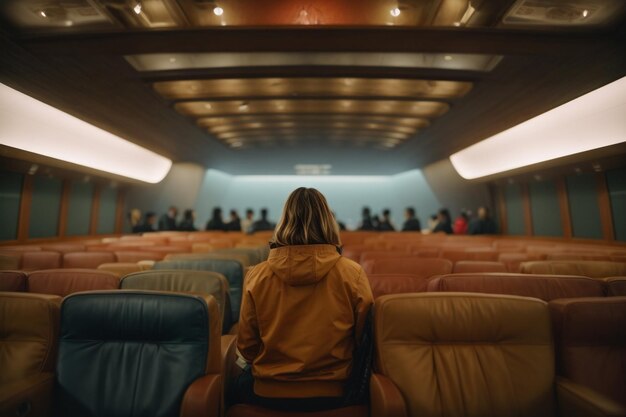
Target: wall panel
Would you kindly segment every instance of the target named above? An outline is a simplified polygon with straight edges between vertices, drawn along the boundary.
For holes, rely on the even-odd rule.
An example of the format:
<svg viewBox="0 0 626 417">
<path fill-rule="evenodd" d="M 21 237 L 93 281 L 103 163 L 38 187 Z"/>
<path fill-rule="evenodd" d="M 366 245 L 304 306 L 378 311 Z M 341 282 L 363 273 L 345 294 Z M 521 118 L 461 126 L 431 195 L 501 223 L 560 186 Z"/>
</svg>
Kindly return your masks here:
<svg viewBox="0 0 626 417">
<path fill-rule="evenodd" d="M 610 199 L 615 239 L 621 241 L 626 241 L 626 168 L 611 170 L 606 173 L 607 185 Z"/>
<path fill-rule="evenodd" d="M 113 234 L 115 231 L 116 214 L 117 202 L 117 195 L 118 191 L 117 188 L 109 187 L 103 187 L 100 196 L 100 203 L 98 213 L 98 217 L 97 234 Z"/>
<path fill-rule="evenodd" d="M 20 201 L 23 178 L 22 174 L 10 172 L 0 171 L 0 240 L 13 240 L 17 239 Z"/>
<path fill-rule="evenodd" d="M 74 182 L 71 185 L 66 234 L 68 236 L 73 236 L 88 235 L 89 231 L 91 211 L 92 202 L 94 191 L 94 187 L 92 183 Z"/>
<path fill-rule="evenodd" d="M 561 220 L 560 209 L 556 185 L 551 181 L 541 181 L 537 182 L 533 182 L 529 184 L 529 195 L 530 199 L 533 229 L 533 235 L 540 236 L 563 236 L 563 232 Z"/>
<path fill-rule="evenodd" d="M 524 235 L 525 233 L 522 192 L 521 188 L 519 184 L 510 184 L 505 187 L 504 196 L 507 216 L 507 230 L 509 235 Z"/>
<path fill-rule="evenodd" d="M 602 228 L 597 194 L 596 179 L 593 174 L 583 174 L 579 175 L 569 176 L 566 179 L 570 213 L 572 222 L 573 237 L 584 238 L 602 239 Z"/>
<path fill-rule="evenodd" d="M 52 178 L 44 176 L 35 176 L 34 178 L 30 217 L 28 238 L 44 238 L 57 236 L 60 210 L 62 186 L 62 180 L 57 178 Z"/>
</svg>

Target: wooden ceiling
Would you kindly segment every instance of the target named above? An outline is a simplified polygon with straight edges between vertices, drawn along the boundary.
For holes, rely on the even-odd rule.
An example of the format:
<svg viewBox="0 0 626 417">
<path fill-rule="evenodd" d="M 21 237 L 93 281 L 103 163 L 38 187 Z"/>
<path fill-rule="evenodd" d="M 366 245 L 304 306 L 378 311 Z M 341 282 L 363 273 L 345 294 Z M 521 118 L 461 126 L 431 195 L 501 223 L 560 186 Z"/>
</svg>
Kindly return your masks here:
<svg viewBox="0 0 626 417">
<path fill-rule="evenodd" d="M 206 1 L 192 0 L 86 0 L 66 1 L 10 0 L 0 5 L 0 45 L 4 52 L 0 58 L 0 81 L 177 161 L 193 161 L 234 173 L 291 173 L 297 163 L 329 163 L 334 174 L 392 173 L 429 164 L 482 139 L 626 75 L 624 2 L 609 0 L 562 0 L 560 8 L 547 0 L 516 0 L 494 1 L 441 0 L 423 1 L 343 0 L 285 1 L 253 0 Z"/>
</svg>

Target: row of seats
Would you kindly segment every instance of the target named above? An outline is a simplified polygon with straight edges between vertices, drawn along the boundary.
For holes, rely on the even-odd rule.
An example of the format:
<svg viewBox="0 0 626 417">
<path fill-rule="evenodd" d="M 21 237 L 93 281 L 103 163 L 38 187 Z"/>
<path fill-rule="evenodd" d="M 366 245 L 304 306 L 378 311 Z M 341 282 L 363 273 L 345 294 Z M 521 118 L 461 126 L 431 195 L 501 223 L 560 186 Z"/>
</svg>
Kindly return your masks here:
<svg viewBox="0 0 626 417">
<path fill-rule="evenodd" d="M 229 417 L 270 416 L 417 416 L 421 415 L 532 416 L 626 416 L 626 382 L 623 377 L 624 342 L 626 335 L 626 297 L 566 299 L 549 302 L 526 297 L 463 293 L 426 293 L 384 296 L 376 300 L 374 307 L 375 360 L 369 407 L 352 407 L 321 413 L 279 413 L 253 406 L 237 405 L 228 410 Z M 40 294 L 0 293 L 0 312 L 17 319 L 0 321 L 6 354 L 0 356 L 0 415 L 46 415 L 53 405 L 61 416 L 127 415 L 180 416 L 219 416 L 227 363 L 220 363 L 219 306 L 211 296 L 148 291 L 124 290 L 74 294 L 66 298 Z"/>
</svg>

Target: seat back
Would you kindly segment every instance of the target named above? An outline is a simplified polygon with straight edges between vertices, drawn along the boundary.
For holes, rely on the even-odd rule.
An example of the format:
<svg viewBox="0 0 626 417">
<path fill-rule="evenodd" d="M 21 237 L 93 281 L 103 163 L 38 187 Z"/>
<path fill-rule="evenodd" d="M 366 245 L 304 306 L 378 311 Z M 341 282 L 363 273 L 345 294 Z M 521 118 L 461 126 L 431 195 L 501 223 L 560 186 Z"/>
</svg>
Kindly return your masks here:
<svg viewBox="0 0 626 417">
<path fill-rule="evenodd" d="M 410 255 L 405 251 L 404 252 L 400 251 L 368 251 L 360 253 L 360 264 L 371 260 L 386 259 L 405 258 Z"/>
<path fill-rule="evenodd" d="M 503 273 L 470 273 L 468 274 L 460 274 L 446 275 L 433 278 L 428 284 L 428 292 L 466 292 L 481 293 L 504 294 L 538 298 L 545 301 L 563 298 L 590 297 L 600 297 L 604 295 L 604 286 L 601 281 L 586 277 L 547 275 L 538 275 Z"/>
<path fill-rule="evenodd" d="M 133 262 L 138 262 L 144 260 L 156 260 L 154 261 L 162 260 L 166 254 L 156 252 L 142 251 L 116 251 L 115 254 L 118 262 L 122 262 L 126 263 Z"/>
<path fill-rule="evenodd" d="M 464 250 L 444 249 L 441 253 L 441 257 L 449 260 L 453 262 L 463 261 L 467 260 L 482 261 L 497 261 L 498 257 L 498 252 L 491 250 L 480 250 L 472 251 Z"/>
<path fill-rule="evenodd" d="M 401 392 L 410 416 L 482 416 L 497 417 L 520 416 L 554 416 L 554 362 L 550 320 L 547 304 L 541 300 L 512 296 L 498 296 L 489 294 L 437 293 L 420 293 L 384 296 L 375 301 L 374 327 L 377 371 L 390 378 Z"/>
<path fill-rule="evenodd" d="M 605 279 L 607 294 L 609 296 L 626 296 L 626 277 L 611 277 Z"/>
<path fill-rule="evenodd" d="M 204 271 L 169 270 L 151 270 L 133 273 L 122 278 L 120 285 L 120 289 L 149 290 L 179 292 L 189 292 L 213 296 L 217 302 L 222 319 L 222 333 L 227 334 L 233 324 L 230 297 L 228 291 L 228 282 L 222 274 L 214 272 Z"/>
<path fill-rule="evenodd" d="M 61 306 L 61 330 L 57 370 L 59 414 L 67 417 L 112 416 L 179 416 L 182 399 L 188 387 L 197 379 L 208 373 L 219 373 L 219 352 L 220 348 L 219 313 L 215 300 L 208 296 L 144 291 L 122 291 L 121 290 L 75 294 L 66 298 Z"/>
<path fill-rule="evenodd" d="M 374 298 L 389 294 L 395 294 L 419 292 L 425 292 L 427 289 L 427 284 L 430 279 L 410 274 L 370 274 L 368 277 Z"/>
<path fill-rule="evenodd" d="M 520 267 L 521 263 L 529 261 L 536 261 L 545 259 L 544 255 L 532 253 L 514 252 L 505 252 L 498 255 L 498 261 L 504 263 L 507 268 L 508 272 L 512 272 L 516 273 L 520 272 Z"/>
<path fill-rule="evenodd" d="M 100 264 L 116 262 L 115 254 L 111 252 L 94 252 L 75 252 L 65 253 L 63 256 L 63 268 L 97 268 Z"/>
<path fill-rule="evenodd" d="M 428 278 L 435 275 L 448 274 L 452 272 L 452 262 L 445 259 L 408 257 L 406 258 L 380 259 L 367 261 L 363 264 L 363 268 L 367 274 L 409 274 L 418 276 L 422 278 Z"/>
<path fill-rule="evenodd" d="M 626 359 L 626 297 L 606 297 L 602 298 L 567 299 L 552 301 L 550 305 L 557 348 L 557 373 L 575 382 L 588 387 L 626 406 L 626 377 L 625 373 Z"/>
<path fill-rule="evenodd" d="M 56 351 L 59 332 L 59 313 L 61 298 L 56 296 L 40 294 L 16 293 L 0 292 L 0 326 L 0 386 L 11 383 L 41 372 L 53 372 L 56 358 Z"/>
<path fill-rule="evenodd" d="M 26 291 L 27 285 L 27 276 L 25 272 L 19 271 L 0 271 L 0 292 L 19 292 Z"/>
<path fill-rule="evenodd" d="M 626 275 L 626 263 L 598 261 L 560 261 L 554 260 L 550 261 L 523 262 L 520 266 L 521 273 L 538 274 L 563 275 L 578 275 L 596 278 L 602 278 L 606 277 Z"/>
<path fill-rule="evenodd" d="M 170 270 L 174 269 L 210 271 L 220 273 L 227 279 L 230 297 L 232 320 L 238 323 L 242 295 L 244 272 L 241 263 L 233 260 L 221 259 L 208 259 L 189 259 L 165 261 L 155 263 L 152 269 L 157 270 Z"/>
<path fill-rule="evenodd" d="M 498 272 L 502 273 L 507 271 L 506 265 L 500 262 L 488 261 L 459 261 L 454 264 L 453 273 L 464 273 L 487 272 Z"/>
<path fill-rule="evenodd" d="M 73 243 L 53 243 L 55 244 L 41 245 L 41 249 L 45 251 L 54 251 L 62 253 L 81 252 L 86 250 L 85 245 L 81 244 Z"/>
<path fill-rule="evenodd" d="M 218 259 L 222 259 L 233 260 L 239 262 L 244 268 L 251 265 L 250 258 L 247 254 L 237 253 L 233 253 L 218 251 L 206 253 L 195 253 L 175 254 L 167 255 L 164 259 L 165 261 L 188 260 Z"/>
<path fill-rule="evenodd" d="M 28 274 L 28 283 L 27 281 L 28 292 L 35 293 L 52 294 L 64 297 L 73 293 L 85 291 L 118 289 L 119 283 L 119 278 L 116 274 L 107 271 L 83 269 L 56 269 L 52 270 L 47 270 L 35 271 Z"/>
<path fill-rule="evenodd" d="M 136 272 L 142 271 L 142 267 L 138 263 L 126 262 L 116 262 L 114 263 L 107 263 L 99 265 L 97 269 L 99 270 L 111 272 L 115 274 L 120 277 Z"/>
<path fill-rule="evenodd" d="M 61 267 L 62 254 L 60 252 L 52 251 L 34 251 L 30 252 L 22 252 L 21 269 L 26 270 L 30 270 L 53 269 Z"/>
</svg>

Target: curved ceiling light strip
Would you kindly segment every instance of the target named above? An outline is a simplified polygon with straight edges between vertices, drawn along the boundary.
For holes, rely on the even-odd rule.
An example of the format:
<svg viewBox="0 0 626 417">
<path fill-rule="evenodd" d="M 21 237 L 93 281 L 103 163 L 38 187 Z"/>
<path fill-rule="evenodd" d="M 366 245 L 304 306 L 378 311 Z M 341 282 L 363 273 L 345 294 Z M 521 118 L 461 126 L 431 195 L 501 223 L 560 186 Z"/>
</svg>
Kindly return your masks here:
<svg viewBox="0 0 626 417">
<path fill-rule="evenodd" d="M 101 129 L 0 83 L 0 144 L 113 174 L 149 183 L 158 183 L 166 176 L 172 166 L 172 161 L 162 156 Z"/>
<path fill-rule="evenodd" d="M 450 156 L 451 162 L 461 177 L 469 180 L 480 178 L 538 163 L 621 143 L 626 141 L 626 76 L 611 83 L 520 124 L 466 148 Z"/>
</svg>

